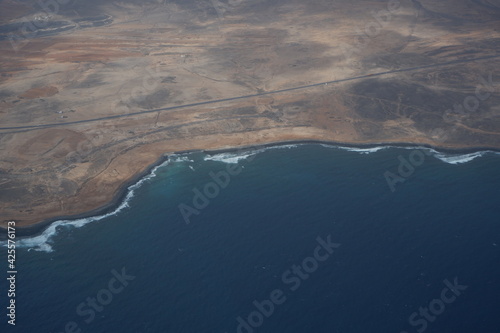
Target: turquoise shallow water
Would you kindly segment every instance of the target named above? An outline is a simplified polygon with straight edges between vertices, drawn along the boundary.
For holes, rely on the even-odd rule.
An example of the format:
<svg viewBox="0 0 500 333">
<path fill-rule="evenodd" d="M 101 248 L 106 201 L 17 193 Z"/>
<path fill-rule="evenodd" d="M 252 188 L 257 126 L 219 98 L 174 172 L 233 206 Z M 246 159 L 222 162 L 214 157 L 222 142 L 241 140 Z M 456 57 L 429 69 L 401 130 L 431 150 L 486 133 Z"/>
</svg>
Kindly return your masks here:
<svg viewBox="0 0 500 333">
<path fill-rule="evenodd" d="M 9 327 L 4 314 L 0 328 L 13 332 L 286 332 L 498 332 L 500 300 L 500 227 L 499 212 L 500 156 L 494 153 L 460 156 L 429 154 L 392 192 L 384 176 L 386 170 L 398 174 L 399 155 L 408 160 L 414 150 L 398 148 L 353 150 L 317 145 L 300 145 L 233 154 L 228 153 L 211 156 L 200 153 L 176 156 L 133 189 L 119 210 L 105 217 L 53 224 L 44 234 L 18 242 L 17 310 L 16 327 Z M 198 190 L 203 193 L 206 189 L 209 197 L 193 200 Z M 5 272 L 7 259 L 5 247 L 0 257 Z M 190 210 L 188 225 L 179 207 Z M 0 306 L 5 310 L 6 298 L 2 297 Z M 219 175 L 217 186 L 212 175 Z M 234 174 L 222 177 L 229 169 Z"/>
</svg>

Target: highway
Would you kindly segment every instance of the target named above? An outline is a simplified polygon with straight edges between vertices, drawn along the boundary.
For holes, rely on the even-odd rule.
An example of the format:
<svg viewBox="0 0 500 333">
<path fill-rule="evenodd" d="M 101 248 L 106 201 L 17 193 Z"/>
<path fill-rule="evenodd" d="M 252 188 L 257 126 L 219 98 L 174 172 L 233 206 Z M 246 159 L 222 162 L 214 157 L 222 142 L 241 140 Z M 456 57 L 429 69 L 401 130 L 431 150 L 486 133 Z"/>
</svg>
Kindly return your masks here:
<svg viewBox="0 0 500 333">
<path fill-rule="evenodd" d="M 0 127 L 0 130 L 33 130 L 65 126 L 115 119 L 159 112 L 175 110 L 220 103 L 231 101 L 251 98 L 305 89 L 325 85 L 377 77 L 397 73 L 417 71 L 424 69 L 441 67 L 446 66 L 498 58 L 500 58 L 500 55 L 487 56 L 470 59 L 463 59 L 440 63 L 408 68 L 387 71 L 364 75 L 329 81 L 312 84 L 277 90 L 253 94 L 234 97 L 200 102 L 150 110 L 146 110 L 97 118 L 75 121 L 35 125 Z"/>
</svg>

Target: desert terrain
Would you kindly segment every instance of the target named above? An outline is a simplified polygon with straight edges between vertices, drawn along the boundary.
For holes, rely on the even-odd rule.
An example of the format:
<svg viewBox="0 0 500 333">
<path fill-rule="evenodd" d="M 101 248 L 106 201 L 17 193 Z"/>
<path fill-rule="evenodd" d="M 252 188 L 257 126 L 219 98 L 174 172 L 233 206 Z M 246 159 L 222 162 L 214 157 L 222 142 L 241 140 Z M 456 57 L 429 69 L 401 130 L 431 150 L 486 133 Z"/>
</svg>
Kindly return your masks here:
<svg viewBox="0 0 500 333">
<path fill-rule="evenodd" d="M 219 149 L 286 141 L 313 140 L 359 145 L 385 143 L 423 144 L 443 149 L 500 149 L 500 0 L 402 0 L 398 1 L 348 0 L 254 0 L 62 1 L 0 0 L 0 225 L 15 219 L 18 226 L 28 227 L 60 217 L 84 214 L 109 205 L 129 182 L 170 153 L 188 150 Z"/>
</svg>

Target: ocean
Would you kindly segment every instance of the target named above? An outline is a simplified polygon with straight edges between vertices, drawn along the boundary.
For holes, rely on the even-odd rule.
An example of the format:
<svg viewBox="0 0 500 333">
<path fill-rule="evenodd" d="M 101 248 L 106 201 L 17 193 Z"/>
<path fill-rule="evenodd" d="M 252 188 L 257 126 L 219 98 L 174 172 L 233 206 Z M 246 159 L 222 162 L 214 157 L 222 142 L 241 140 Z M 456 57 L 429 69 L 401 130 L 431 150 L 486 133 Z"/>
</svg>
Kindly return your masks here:
<svg viewBox="0 0 500 333">
<path fill-rule="evenodd" d="M 105 215 L 80 220 L 55 222 L 41 234 L 17 240 L 15 298 L 16 309 L 15 326 L 8 324 L 7 252 L 3 241 L 0 256 L 4 277 L 0 285 L 2 316 L 0 332 L 95 333 L 195 332 L 344 333 L 377 332 L 385 333 L 460 332 L 496 333 L 500 331 L 500 192 L 500 157 L 499 153 L 446 154 L 419 147 L 385 147 L 358 149 L 317 144 L 297 144 L 214 154 L 198 152 L 173 156 L 130 189 L 121 205 Z"/>
</svg>

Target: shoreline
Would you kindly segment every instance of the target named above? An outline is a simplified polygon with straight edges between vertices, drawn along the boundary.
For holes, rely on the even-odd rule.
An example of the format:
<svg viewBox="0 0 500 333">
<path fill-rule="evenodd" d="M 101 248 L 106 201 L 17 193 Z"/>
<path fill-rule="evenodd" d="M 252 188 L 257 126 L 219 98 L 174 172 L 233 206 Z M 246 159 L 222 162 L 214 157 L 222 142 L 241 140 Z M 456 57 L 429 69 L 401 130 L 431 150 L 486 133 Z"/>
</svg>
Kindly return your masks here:
<svg viewBox="0 0 500 333">
<path fill-rule="evenodd" d="M 210 155 L 247 151 L 254 149 L 263 149 L 280 146 L 289 145 L 327 145 L 341 148 L 366 149 L 383 147 L 394 148 L 421 148 L 434 150 L 439 153 L 454 154 L 470 154 L 480 152 L 487 152 L 500 153 L 500 149 L 489 147 L 479 147 L 459 148 L 439 147 L 426 144 L 409 143 L 405 142 L 375 143 L 347 143 L 335 141 L 311 140 L 291 140 L 287 141 L 278 141 L 274 142 L 216 149 L 196 149 L 165 153 L 146 169 L 127 181 L 122 183 L 111 201 L 100 207 L 80 214 L 58 216 L 41 221 L 25 227 L 16 227 L 16 232 L 18 236 L 25 237 L 35 236 L 42 233 L 48 226 L 55 222 L 63 220 L 75 220 L 94 217 L 109 213 L 117 209 L 126 197 L 129 192 L 129 188 L 137 183 L 142 179 L 151 174 L 154 169 L 164 163 L 173 156 L 195 153 L 204 153 Z M 0 227 L 0 241 L 7 232 L 6 228 Z"/>
</svg>

